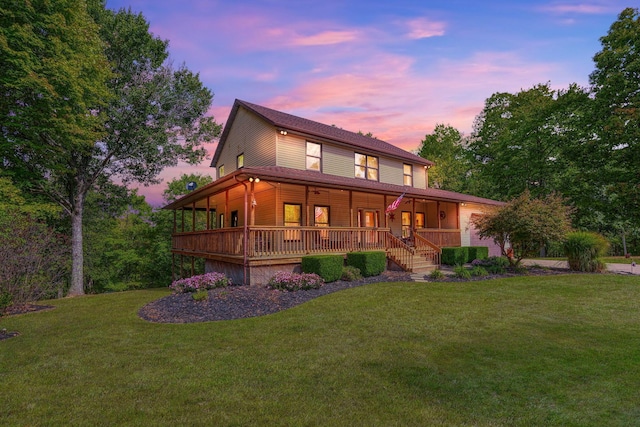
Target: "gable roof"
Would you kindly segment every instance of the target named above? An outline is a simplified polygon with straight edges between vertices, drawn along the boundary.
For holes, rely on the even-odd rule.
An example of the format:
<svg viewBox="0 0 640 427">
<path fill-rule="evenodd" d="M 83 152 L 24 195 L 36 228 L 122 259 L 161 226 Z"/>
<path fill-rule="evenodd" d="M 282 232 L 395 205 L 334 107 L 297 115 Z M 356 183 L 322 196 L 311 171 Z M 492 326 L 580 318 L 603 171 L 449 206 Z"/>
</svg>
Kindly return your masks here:
<svg viewBox="0 0 640 427">
<path fill-rule="evenodd" d="M 231 126 L 240 107 L 247 109 L 260 117 L 267 122 L 274 126 L 293 133 L 298 133 L 302 135 L 322 139 L 360 149 L 366 153 L 379 155 L 401 159 L 414 164 L 430 166 L 435 163 L 381 140 L 303 118 L 244 101 L 236 99 L 222 134 L 217 148 L 211 163 L 212 168 L 216 165 L 230 130 Z"/>
</svg>

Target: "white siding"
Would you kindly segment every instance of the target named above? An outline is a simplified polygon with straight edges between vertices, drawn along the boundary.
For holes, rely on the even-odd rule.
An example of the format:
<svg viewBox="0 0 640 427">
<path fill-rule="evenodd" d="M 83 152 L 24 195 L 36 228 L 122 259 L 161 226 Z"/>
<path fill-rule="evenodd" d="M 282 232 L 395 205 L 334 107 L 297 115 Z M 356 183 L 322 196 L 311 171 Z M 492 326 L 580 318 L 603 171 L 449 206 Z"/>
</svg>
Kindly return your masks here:
<svg viewBox="0 0 640 427">
<path fill-rule="evenodd" d="M 404 181 L 403 164 L 402 161 L 381 157 L 379 157 L 379 174 L 380 182 L 403 186 Z"/>
</svg>

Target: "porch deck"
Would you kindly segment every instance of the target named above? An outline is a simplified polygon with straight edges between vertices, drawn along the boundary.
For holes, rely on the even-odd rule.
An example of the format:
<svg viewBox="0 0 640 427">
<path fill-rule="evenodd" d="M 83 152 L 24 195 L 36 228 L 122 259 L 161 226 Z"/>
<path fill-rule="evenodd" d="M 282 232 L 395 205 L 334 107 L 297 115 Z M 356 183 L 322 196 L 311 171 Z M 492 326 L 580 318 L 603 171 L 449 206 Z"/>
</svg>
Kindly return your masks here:
<svg viewBox="0 0 640 427">
<path fill-rule="evenodd" d="M 240 264 L 245 262 L 255 265 L 265 265 L 271 263 L 294 262 L 302 256 L 316 254 L 343 254 L 356 251 L 385 251 L 388 257 L 408 271 L 412 271 L 416 258 L 423 258 L 438 267 L 440 263 L 440 247 L 449 246 L 460 246 L 460 230 L 426 229 L 417 229 L 410 245 L 404 240 L 392 235 L 389 228 L 337 227 L 300 227 L 248 226 L 246 235 L 243 228 L 225 228 L 221 229 L 174 233 L 172 241 L 172 253 Z"/>
</svg>

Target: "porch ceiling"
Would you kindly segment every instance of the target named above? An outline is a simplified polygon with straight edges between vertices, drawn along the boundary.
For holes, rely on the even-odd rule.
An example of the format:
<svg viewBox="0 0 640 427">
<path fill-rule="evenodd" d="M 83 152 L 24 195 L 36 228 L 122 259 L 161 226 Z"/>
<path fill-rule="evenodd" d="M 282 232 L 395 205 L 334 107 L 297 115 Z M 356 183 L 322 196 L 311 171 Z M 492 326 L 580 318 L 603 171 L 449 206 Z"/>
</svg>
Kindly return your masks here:
<svg viewBox="0 0 640 427">
<path fill-rule="evenodd" d="M 504 203 L 492 200 L 449 191 L 430 188 L 422 189 L 354 178 L 349 178 L 315 172 L 274 166 L 267 167 L 248 167 L 237 170 L 228 175 L 194 191 L 164 207 L 170 210 L 185 206 L 234 186 L 244 183 L 248 185 L 250 178 L 258 178 L 262 181 L 289 183 L 354 191 L 364 191 L 372 193 L 392 196 L 396 197 L 403 193 L 408 197 L 453 202 L 476 203 L 486 205 L 500 205 Z"/>
</svg>

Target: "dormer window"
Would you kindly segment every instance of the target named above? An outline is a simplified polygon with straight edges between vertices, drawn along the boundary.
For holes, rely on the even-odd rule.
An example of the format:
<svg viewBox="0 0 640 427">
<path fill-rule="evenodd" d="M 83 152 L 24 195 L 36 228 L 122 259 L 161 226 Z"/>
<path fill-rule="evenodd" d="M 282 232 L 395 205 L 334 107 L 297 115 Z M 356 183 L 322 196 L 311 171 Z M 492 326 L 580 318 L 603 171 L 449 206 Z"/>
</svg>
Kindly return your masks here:
<svg viewBox="0 0 640 427">
<path fill-rule="evenodd" d="M 404 185 L 407 186 L 413 186 L 413 166 L 410 164 L 403 164 L 404 180 Z"/>
<path fill-rule="evenodd" d="M 306 169 L 322 172 L 322 148 L 321 144 L 306 141 Z"/>
<path fill-rule="evenodd" d="M 379 179 L 379 174 L 378 157 L 357 153 L 355 153 L 355 177 L 358 178 L 376 181 L 380 180 Z"/>
</svg>

